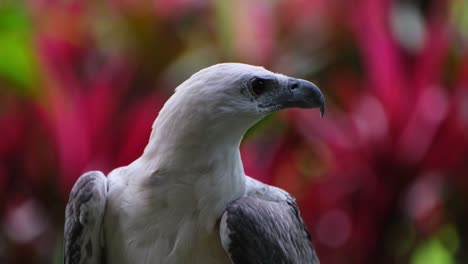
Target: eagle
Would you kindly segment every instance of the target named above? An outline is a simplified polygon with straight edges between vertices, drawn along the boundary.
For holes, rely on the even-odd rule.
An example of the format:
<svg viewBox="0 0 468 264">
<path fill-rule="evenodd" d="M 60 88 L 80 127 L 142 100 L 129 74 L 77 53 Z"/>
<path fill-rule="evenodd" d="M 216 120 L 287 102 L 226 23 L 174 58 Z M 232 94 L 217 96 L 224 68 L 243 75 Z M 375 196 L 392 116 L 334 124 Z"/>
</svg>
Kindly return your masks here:
<svg viewBox="0 0 468 264">
<path fill-rule="evenodd" d="M 238 63 L 220 63 L 201 70 L 179 85 L 172 96 L 167 100 L 153 124 L 149 141 L 141 156 L 130 164 L 113 170 L 106 177 L 101 171 L 90 171 L 80 176 L 71 191 L 65 214 L 64 243 L 64 260 L 65 264 L 108 263 L 116 264 L 147 263 L 180 264 L 184 263 L 205 264 L 224 264 L 319 263 L 311 239 L 294 198 L 282 189 L 259 182 L 245 174 L 239 148 L 243 136 L 250 127 L 270 113 L 287 108 L 320 108 L 322 117 L 325 109 L 325 99 L 319 88 L 309 81 L 271 72 L 262 67 Z"/>
</svg>

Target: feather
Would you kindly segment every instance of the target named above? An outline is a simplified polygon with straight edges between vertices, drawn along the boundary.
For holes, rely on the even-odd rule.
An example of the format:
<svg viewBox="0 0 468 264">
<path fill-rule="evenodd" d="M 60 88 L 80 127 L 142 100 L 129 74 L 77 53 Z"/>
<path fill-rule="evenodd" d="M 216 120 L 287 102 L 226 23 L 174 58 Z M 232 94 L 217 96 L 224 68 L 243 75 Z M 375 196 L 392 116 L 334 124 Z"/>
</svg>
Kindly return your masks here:
<svg viewBox="0 0 468 264">
<path fill-rule="evenodd" d="M 294 202 L 285 191 L 258 182 L 245 175 L 239 149 L 240 143 L 246 131 L 259 120 L 273 111 L 288 107 L 318 107 L 324 105 L 324 98 L 319 89 L 309 82 L 273 73 L 263 68 L 239 63 L 226 63 L 212 66 L 195 74 L 177 88 L 175 93 L 165 104 L 155 121 L 148 144 L 141 157 L 127 166 L 115 169 L 106 178 L 101 174 L 93 172 L 81 176 L 72 191 L 66 215 L 66 238 L 65 259 L 72 263 L 98 263 L 98 236 L 101 232 L 101 218 L 103 214 L 104 254 L 107 262 L 112 264 L 149 263 L 177 264 L 181 263 L 206 264 L 230 263 L 232 258 L 237 264 L 239 256 L 257 258 L 266 254 L 268 247 L 259 252 L 254 250 L 262 240 L 271 248 L 281 245 L 283 257 L 289 260 L 309 260 L 314 253 L 311 243 Z M 258 232 L 251 249 L 238 246 L 249 233 L 237 228 L 243 224 L 241 214 L 256 211 L 264 211 L 265 215 L 248 214 L 253 230 L 269 230 L 262 238 Z M 288 240 L 279 240 L 282 244 L 270 243 L 272 238 L 288 232 L 293 236 Z M 279 221 L 262 227 L 262 218 L 273 221 L 277 216 Z M 232 242 L 226 243 L 229 232 L 233 232 Z M 252 85 L 261 86 L 267 80 L 268 86 L 253 89 Z M 92 249 L 90 255 L 86 250 L 89 240 Z M 223 220 L 220 233 L 220 218 L 224 214 Z M 270 206 L 279 210 L 271 213 Z M 98 198 L 100 202 L 88 202 Z M 263 255 L 254 256 L 255 252 Z"/>
</svg>

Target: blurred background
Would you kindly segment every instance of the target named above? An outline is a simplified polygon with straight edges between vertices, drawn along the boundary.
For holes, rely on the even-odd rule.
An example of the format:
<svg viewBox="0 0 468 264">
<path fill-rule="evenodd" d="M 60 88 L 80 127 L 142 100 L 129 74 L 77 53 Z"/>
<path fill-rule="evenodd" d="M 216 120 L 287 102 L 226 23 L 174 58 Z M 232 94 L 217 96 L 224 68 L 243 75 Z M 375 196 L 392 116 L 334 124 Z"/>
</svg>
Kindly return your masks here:
<svg viewBox="0 0 468 264">
<path fill-rule="evenodd" d="M 256 1 L 242 0 L 104 0 L 98 1 L 0 0 L 0 263 L 61 263 L 64 210 L 72 185 L 83 171 L 95 169 L 108 173 L 113 168 L 127 164 L 139 156 L 148 140 L 151 125 L 161 107 L 177 85 L 201 68 L 220 62 L 235 61 L 264 66 L 268 69 L 315 82 L 326 94 L 327 112 L 321 120 L 318 111 L 291 110 L 271 115 L 249 131 L 242 145 L 242 154 L 247 174 L 285 189 L 296 196 L 322 263 L 391 263 L 436 264 L 467 263 L 468 253 L 468 0 L 397 0 L 260 0 Z"/>
</svg>

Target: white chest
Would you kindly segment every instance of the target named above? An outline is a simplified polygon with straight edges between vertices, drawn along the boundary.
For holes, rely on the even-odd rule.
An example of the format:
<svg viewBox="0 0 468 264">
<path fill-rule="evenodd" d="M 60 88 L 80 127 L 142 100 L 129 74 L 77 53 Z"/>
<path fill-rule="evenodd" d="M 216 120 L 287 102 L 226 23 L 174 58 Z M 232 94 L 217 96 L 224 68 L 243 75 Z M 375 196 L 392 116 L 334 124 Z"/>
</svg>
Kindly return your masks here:
<svg viewBox="0 0 468 264">
<path fill-rule="evenodd" d="M 107 263 L 125 264 L 130 263 L 165 263 L 169 264 L 188 263 L 217 263 L 221 264 L 230 262 L 220 242 L 218 223 L 219 218 L 226 204 L 240 195 L 244 192 L 243 188 L 227 190 L 210 181 L 201 181 L 194 185 L 162 185 L 156 190 L 148 188 L 140 190 L 126 186 L 111 180 L 109 186 L 108 201 L 105 219 L 105 244 L 107 259 Z"/>
</svg>

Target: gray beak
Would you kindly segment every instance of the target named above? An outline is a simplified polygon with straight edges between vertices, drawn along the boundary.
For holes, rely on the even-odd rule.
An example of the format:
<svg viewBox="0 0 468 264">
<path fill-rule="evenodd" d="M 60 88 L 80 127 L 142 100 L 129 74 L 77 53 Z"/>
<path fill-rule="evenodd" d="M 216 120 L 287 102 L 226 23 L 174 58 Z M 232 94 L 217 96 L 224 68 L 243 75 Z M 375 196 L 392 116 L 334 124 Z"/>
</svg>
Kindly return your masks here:
<svg viewBox="0 0 468 264">
<path fill-rule="evenodd" d="M 278 82 L 273 82 L 263 78 L 260 85 L 257 81 L 254 93 L 258 95 L 259 108 L 264 109 L 266 113 L 286 108 L 292 108 L 296 107 L 301 108 L 320 108 L 321 116 L 323 116 L 325 109 L 325 98 L 319 88 L 309 81 L 287 77 L 287 78 L 282 79 Z"/>
<path fill-rule="evenodd" d="M 300 79 L 294 79 L 292 78 L 288 80 L 288 88 L 291 93 L 291 97 L 288 101 L 286 107 L 312 108 L 319 107 L 322 118 L 325 111 L 325 100 L 324 96 L 318 87 L 312 83 L 308 81 Z"/>
</svg>

